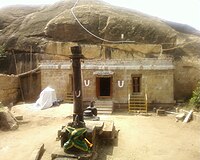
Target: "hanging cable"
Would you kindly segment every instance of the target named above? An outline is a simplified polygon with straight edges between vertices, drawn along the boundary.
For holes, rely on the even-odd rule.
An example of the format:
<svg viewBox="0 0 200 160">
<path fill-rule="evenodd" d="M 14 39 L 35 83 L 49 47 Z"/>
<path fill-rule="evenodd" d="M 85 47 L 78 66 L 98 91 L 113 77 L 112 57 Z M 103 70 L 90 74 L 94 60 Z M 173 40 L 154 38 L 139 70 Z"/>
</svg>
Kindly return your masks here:
<svg viewBox="0 0 200 160">
<path fill-rule="evenodd" d="M 133 43 L 136 41 L 115 41 L 107 40 L 98 36 L 91 32 L 85 27 L 84 27 L 77 17 L 76 16 L 74 12 L 74 9 L 79 1 L 80 0 L 77 0 L 74 5 L 71 9 L 71 12 L 73 16 L 80 26 L 87 32 L 94 37 L 105 42 L 114 43 Z"/>
</svg>

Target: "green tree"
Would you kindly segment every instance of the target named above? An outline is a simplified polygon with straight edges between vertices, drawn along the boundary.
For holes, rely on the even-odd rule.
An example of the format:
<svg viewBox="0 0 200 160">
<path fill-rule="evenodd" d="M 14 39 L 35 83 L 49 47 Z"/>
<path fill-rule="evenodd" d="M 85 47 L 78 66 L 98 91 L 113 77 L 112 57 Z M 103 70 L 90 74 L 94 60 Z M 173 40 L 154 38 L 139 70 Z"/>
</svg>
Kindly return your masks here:
<svg viewBox="0 0 200 160">
<path fill-rule="evenodd" d="M 193 92 L 192 96 L 189 102 L 190 104 L 191 105 L 195 107 L 197 109 L 199 109 L 200 107 L 200 81 L 199 81 L 196 88 Z"/>
<path fill-rule="evenodd" d="M 5 54 L 6 52 L 4 48 L 4 46 L 0 45 L 0 57 L 5 57 L 7 55 Z"/>
</svg>

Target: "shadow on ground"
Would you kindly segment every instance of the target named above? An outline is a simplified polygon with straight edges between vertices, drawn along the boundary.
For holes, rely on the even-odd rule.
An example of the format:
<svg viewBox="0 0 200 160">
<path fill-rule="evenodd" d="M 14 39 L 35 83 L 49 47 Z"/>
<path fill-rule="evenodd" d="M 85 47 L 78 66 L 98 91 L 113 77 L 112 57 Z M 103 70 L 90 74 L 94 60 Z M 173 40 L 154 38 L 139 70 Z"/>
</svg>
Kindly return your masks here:
<svg viewBox="0 0 200 160">
<path fill-rule="evenodd" d="M 109 156 L 113 156 L 113 151 L 115 146 L 116 148 L 118 145 L 118 131 L 116 137 L 114 140 L 107 140 L 109 141 L 105 140 L 100 140 L 98 147 L 98 149 L 97 154 L 98 152 L 97 160 L 107 160 Z"/>
</svg>

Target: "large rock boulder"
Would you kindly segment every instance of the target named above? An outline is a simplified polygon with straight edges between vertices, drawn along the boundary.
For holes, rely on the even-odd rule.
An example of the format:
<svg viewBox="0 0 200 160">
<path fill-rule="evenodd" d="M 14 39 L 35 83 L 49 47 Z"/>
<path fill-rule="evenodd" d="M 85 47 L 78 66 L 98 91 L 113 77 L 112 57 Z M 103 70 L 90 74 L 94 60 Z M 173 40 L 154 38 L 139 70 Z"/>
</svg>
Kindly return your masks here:
<svg viewBox="0 0 200 160">
<path fill-rule="evenodd" d="M 2 22 L 0 27 L 1 31 L 0 41 L 0 45 L 4 44 L 7 50 L 25 51 L 29 51 L 31 45 L 34 52 L 42 52 L 46 42 L 50 40 L 56 41 L 86 43 L 101 43 L 105 40 L 110 41 L 122 41 L 121 37 L 122 33 L 124 36 L 123 40 L 138 43 L 147 43 L 164 44 L 171 47 L 183 42 L 189 36 L 183 36 L 182 33 L 178 32 L 165 22 L 157 18 L 153 17 L 134 11 L 112 6 L 101 1 L 87 0 L 80 0 L 75 6 L 75 1 L 71 0 L 65 0 L 54 4 L 54 5 L 39 7 L 34 7 L 20 6 L 4 8 L 0 11 L 0 22 Z"/>
<path fill-rule="evenodd" d="M 162 43 L 166 42 L 175 43 L 177 34 L 177 32 L 167 25 L 158 19 L 139 13 L 131 11 L 120 10 L 117 8 L 113 8 L 112 6 L 99 4 L 91 5 L 84 5 L 76 6 L 73 10 L 67 9 L 56 17 L 49 21 L 45 29 L 45 35 L 59 41 L 68 41 L 88 43 L 95 42 L 102 42 L 102 38 L 109 41 L 121 41 L 121 34 L 124 34 L 124 41 L 132 41 L 144 43 Z M 91 34 L 94 34 L 100 38 L 95 37 Z"/>
</svg>

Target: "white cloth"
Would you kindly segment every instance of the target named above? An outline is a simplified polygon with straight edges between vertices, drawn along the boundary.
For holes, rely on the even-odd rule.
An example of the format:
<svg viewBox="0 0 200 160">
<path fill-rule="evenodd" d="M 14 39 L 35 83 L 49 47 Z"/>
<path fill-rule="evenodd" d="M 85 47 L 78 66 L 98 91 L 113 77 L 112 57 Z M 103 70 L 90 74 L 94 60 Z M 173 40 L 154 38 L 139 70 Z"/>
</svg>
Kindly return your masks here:
<svg viewBox="0 0 200 160">
<path fill-rule="evenodd" d="M 50 108 L 53 104 L 53 102 L 57 101 L 55 90 L 49 87 L 46 87 L 40 94 L 40 96 L 38 100 L 36 101 L 35 106 L 41 108 L 39 109 L 43 109 Z"/>
</svg>

